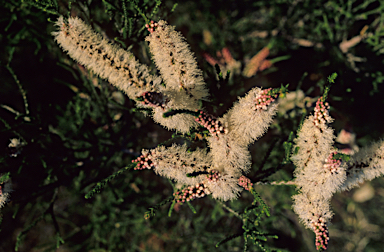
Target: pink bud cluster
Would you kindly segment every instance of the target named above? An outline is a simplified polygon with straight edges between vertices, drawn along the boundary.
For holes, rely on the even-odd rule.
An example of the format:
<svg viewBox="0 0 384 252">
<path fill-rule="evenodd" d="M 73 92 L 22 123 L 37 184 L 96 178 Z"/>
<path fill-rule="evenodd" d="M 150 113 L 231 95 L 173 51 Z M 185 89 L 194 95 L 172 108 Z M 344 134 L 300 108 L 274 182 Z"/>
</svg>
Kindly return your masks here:
<svg viewBox="0 0 384 252">
<path fill-rule="evenodd" d="M 207 176 L 208 183 L 209 182 L 215 182 L 219 179 L 220 175 L 218 171 L 214 170 L 211 170 Z"/>
<path fill-rule="evenodd" d="M 334 157 L 337 153 L 336 151 L 331 153 L 330 154 L 326 160 L 324 161 L 326 162 L 323 167 L 331 172 L 331 174 L 333 174 L 337 172 L 338 167 L 340 167 L 342 161 L 340 160 L 342 159 L 335 159 Z"/>
<path fill-rule="evenodd" d="M 255 100 L 255 106 L 254 110 L 258 110 L 260 109 L 267 110 L 268 105 L 269 105 L 274 101 L 276 100 L 277 96 L 272 94 L 271 93 L 272 88 L 267 89 L 263 90 L 262 90 Z"/>
<path fill-rule="evenodd" d="M 155 29 L 158 25 L 158 23 L 155 23 L 152 19 L 150 23 L 145 25 L 145 26 L 150 33 L 152 33 L 156 30 Z"/>
<path fill-rule="evenodd" d="M 158 107 L 165 108 L 166 104 L 166 101 L 164 97 L 161 93 L 153 92 L 145 92 L 139 97 L 143 99 L 142 104 L 151 106 L 152 107 Z"/>
<path fill-rule="evenodd" d="M 332 121 L 332 119 L 329 115 L 329 110 L 330 106 L 329 106 L 328 102 L 323 103 L 323 97 L 321 97 L 317 100 L 314 115 L 314 124 L 317 126 L 321 124 L 324 124 Z"/>
<path fill-rule="evenodd" d="M 250 191 L 250 190 L 253 186 L 253 183 L 251 183 L 251 180 L 243 175 L 244 176 L 241 176 L 238 180 L 238 184 L 244 188 L 245 190 Z"/>
<path fill-rule="evenodd" d="M 222 125 L 223 124 L 211 115 L 208 114 L 202 111 L 200 111 L 200 113 L 199 117 L 194 120 L 203 126 L 208 129 L 212 136 L 216 136 L 217 137 L 221 134 L 225 134 L 229 131 Z"/>
<path fill-rule="evenodd" d="M 133 169 L 136 170 L 150 169 L 155 167 L 155 165 L 152 161 L 151 159 L 152 157 L 150 153 L 146 153 L 133 160 L 132 159 L 132 163 L 137 163 L 136 167 Z"/>
<path fill-rule="evenodd" d="M 183 203 L 187 201 L 187 202 L 197 198 L 201 198 L 211 193 L 204 183 L 199 183 L 194 186 L 190 186 L 180 191 L 178 191 L 173 194 L 177 203 Z"/>
<path fill-rule="evenodd" d="M 317 250 L 321 249 L 326 250 L 328 245 L 329 237 L 328 226 L 327 228 L 326 221 L 321 217 L 317 218 L 319 219 L 313 220 L 312 219 L 311 224 L 316 237 L 315 243 Z"/>
</svg>

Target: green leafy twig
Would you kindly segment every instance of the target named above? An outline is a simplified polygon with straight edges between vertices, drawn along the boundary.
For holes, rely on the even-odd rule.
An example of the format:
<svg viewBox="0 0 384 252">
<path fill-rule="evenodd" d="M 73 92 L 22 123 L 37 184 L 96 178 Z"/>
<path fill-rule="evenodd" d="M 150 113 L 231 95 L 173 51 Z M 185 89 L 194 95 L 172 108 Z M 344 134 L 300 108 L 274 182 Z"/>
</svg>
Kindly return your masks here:
<svg viewBox="0 0 384 252">
<path fill-rule="evenodd" d="M 169 210 L 168 213 L 168 217 L 171 217 L 172 212 L 176 203 L 176 200 L 173 200 Z"/>
<path fill-rule="evenodd" d="M 58 10 L 58 5 L 56 1 L 56 0 L 52 1 L 54 2 L 54 4 L 50 3 L 51 4 L 42 4 L 41 1 L 36 0 L 34 1 L 30 0 L 24 1 L 26 0 L 22 0 L 22 2 L 25 2 L 41 10 L 50 14 L 57 15 L 55 16 L 60 16 L 60 13 L 56 10 Z M 56 8 L 54 9 L 48 9 L 52 7 Z"/>
<path fill-rule="evenodd" d="M 10 179 L 10 172 L 5 172 L 7 173 L 2 174 L 0 178 L 0 185 L 4 183 L 5 182 Z"/>
<path fill-rule="evenodd" d="M 174 197 L 172 196 L 164 200 L 156 205 L 147 209 L 149 210 L 145 212 L 144 217 L 146 219 L 148 219 L 154 216 L 155 216 L 155 212 L 162 206 L 174 200 Z"/>
<path fill-rule="evenodd" d="M 128 13 L 126 4 L 126 0 L 122 0 L 123 13 L 124 17 L 124 23 L 123 34 L 123 38 L 126 39 L 127 37 L 127 31 L 128 33 L 128 37 L 130 37 L 132 32 L 132 22 L 131 18 L 128 17 Z M 128 25 L 129 22 L 129 27 Z"/>
<path fill-rule="evenodd" d="M 337 77 L 338 76 L 336 72 L 334 73 L 333 73 L 329 76 L 327 78 L 328 82 L 333 84 L 333 82 L 334 84 Z"/>
<path fill-rule="evenodd" d="M 189 207 L 194 214 L 198 213 L 197 212 L 193 206 L 190 202 L 191 201 L 187 201 L 187 203 Z"/>
<path fill-rule="evenodd" d="M 243 235 L 244 231 L 243 232 L 231 235 L 222 240 L 216 244 L 216 247 L 218 247 L 223 244 L 227 242 Z"/>
<path fill-rule="evenodd" d="M 254 200 L 252 204 L 255 205 L 257 203 L 259 203 L 261 205 L 262 209 L 262 213 L 265 213 L 269 218 L 270 214 L 269 208 L 268 206 L 256 191 L 255 191 L 252 187 L 250 191 L 254 197 Z"/>
<path fill-rule="evenodd" d="M 242 226 L 243 231 L 240 233 L 234 234 L 225 238 L 216 244 L 216 247 L 233 239 L 238 237 L 243 236 L 244 240 L 244 251 L 248 251 L 248 239 L 253 240 L 253 243 L 264 251 L 270 251 L 270 249 L 262 244 L 260 241 L 266 241 L 268 236 L 269 237 L 277 238 L 277 236 L 268 234 L 259 230 L 259 225 L 262 215 L 270 216 L 269 208 L 266 204 L 256 192 L 252 187 L 250 191 L 254 197 L 254 200 L 252 204 L 246 208 L 242 214 L 240 214 L 235 211 L 227 206 L 223 202 L 218 201 L 223 207 L 232 213 L 237 217 L 242 220 L 243 225 Z"/>
<path fill-rule="evenodd" d="M 133 4 L 133 5 L 136 10 L 139 14 L 140 15 L 144 18 L 145 22 L 145 23 L 149 23 L 150 22 L 149 20 L 144 13 L 140 7 L 135 3 L 137 1 L 131 3 Z"/>
<path fill-rule="evenodd" d="M 53 196 L 47 209 L 36 219 L 26 228 L 21 232 L 18 235 L 16 240 L 15 251 L 18 251 L 20 245 L 22 241 L 22 237 L 26 234 L 41 220 L 42 220 L 49 211 L 53 211 L 53 205 L 57 198 L 57 190 L 55 190 Z"/>
<path fill-rule="evenodd" d="M 285 156 L 283 162 L 282 160 L 282 164 L 288 164 L 290 161 L 290 157 L 292 153 L 293 143 L 294 136 L 294 132 L 292 131 L 291 131 L 287 140 L 283 142 L 283 146 L 285 151 Z"/>
<path fill-rule="evenodd" d="M 90 199 L 95 194 L 100 192 L 100 190 L 104 188 L 106 184 L 113 180 L 116 177 L 120 175 L 124 172 L 129 170 L 136 166 L 136 163 L 133 163 L 123 168 L 111 175 L 96 184 L 96 185 L 92 190 L 85 195 L 86 200 L 87 199 Z"/>
<path fill-rule="evenodd" d="M 161 0 L 155 0 L 156 4 L 153 9 L 152 14 L 151 12 L 150 18 L 154 18 L 152 17 L 159 11 L 159 7 L 161 4 L 162 3 Z"/>
<path fill-rule="evenodd" d="M 12 69 L 9 65 L 9 63 L 5 66 L 8 71 L 9 71 L 13 78 L 16 83 L 17 84 L 23 99 L 25 111 L 26 116 L 27 115 L 29 115 L 29 108 L 26 96 L 26 93 L 21 84 L 16 75 Z"/>
<path fill-rule="evenodd" d="M 231 208 L 226 205 L 221 201 L 217 200 L 218 203 L 224 208 L 233 214 L 238 218 L 242 220 L 243 220 L 243 217 L 240 215 L 242 214 L 240 214 Z"/>
</svg>

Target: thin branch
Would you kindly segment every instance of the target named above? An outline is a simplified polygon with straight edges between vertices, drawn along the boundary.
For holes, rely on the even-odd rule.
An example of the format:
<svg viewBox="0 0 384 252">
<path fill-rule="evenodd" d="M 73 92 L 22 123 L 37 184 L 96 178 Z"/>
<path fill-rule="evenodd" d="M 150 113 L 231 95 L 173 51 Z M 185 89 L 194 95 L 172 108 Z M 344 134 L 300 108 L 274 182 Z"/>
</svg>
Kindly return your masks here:
<svg viewBox="0 0 384 252">
<path fill-rule="evenodd" d="M 20 91 L 21 92 L 24 103 L 25 111 L 26 115 L 29 115 L 29 108 L 26 96 L 26 93 L 22 87 L 22 86 L 13 70 L 12 69 L 9 65 L 6 65 L 7 70 L 10 72 L 16 83 L 17 84 Z"/>
<path fill-rule="evenodd" d="M 282 181 L 276 182 L 278 181 L 266 182 L 256 182 L 255 185 L 281 185 L 296 186 L 295 182 L 292 180 L 290 181 Z"/>
<path fill-rule="evenodd" d="M 242 220 L 243 220 L 243 217 L 237 212 L 223 203 L 222 201 L 216 200 L 222 207 L 226 209 L 233 214 L 238 218 Z"/>
</svg>

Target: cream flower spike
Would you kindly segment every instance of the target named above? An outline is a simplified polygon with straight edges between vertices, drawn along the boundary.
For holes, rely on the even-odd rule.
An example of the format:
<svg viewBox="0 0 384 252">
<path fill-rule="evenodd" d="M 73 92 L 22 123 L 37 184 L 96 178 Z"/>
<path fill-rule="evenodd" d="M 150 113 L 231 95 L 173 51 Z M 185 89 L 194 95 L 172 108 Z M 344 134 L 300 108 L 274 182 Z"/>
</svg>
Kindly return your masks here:
<svg viewBox="0 0 384 252">
<path fill-rule="evenodd" d="M 210 156 L 202 149 L 198 149 L 192 152 L 188 152 L 186 145 L 179 146 L 177 145 L 173 145 L 168 148 L 161 146 L 151 150 L 143 150 L 142 155 L 131 162 L 137 162 L 136 170 L 147 169 L 153 169 L 156 174 L 166 177 L 186 186 L 194 185 L 202 181 L 202 175 L 195 177 L 188 177 L 187 174 L 197 172 L 205 171 L 211 164 Z"/>
<path fill-rule="evenodd" d="M 161 90 L 161 78 L 150 74 L 148 67 L 139 63 L 131 53 L 124 50 L 103 37 L 99 34 L 95 33 L 90 26 L 86 24 L 80 19 L 76 17 L 69 17 L 66 23 L 62 15 L 55 24 L 61 29 L 52 33 L 56 41 L 60 46 L 65 51 L 75 60 L 102 78 L 108 80 L 110 83 L 126 93 L 130 99 L 134 99 L 147 91 L 157 91 Z"/>
<path fill-rule="evenodd" d="M 348 170 L 348 174 L 346 179 L 339 190 L 341 191 L 350 189 L 358 186 L 365 181 L 369 181 L 384 174 L 384 141 L 383 140 L 376 142 L 367 147 L 363 148 L 353 155 L 349 161 L 347 169 Z"/>
<path fill-rule="evenodd" d="M 142 155 L 132 161 L 137 163 L 135 170 L 149 169 L 153 169 L 156 174 L 166 177 L 175 181 L 182 186 L 187 186 L 188 190 L 182 190 L 181 202 L 183 197 L 189 200 L 196 198 L 196 193 L 202 198 L 202 191 L 205 195 L 212 194 L 213 198 L 225 201 L 232 200 L 237 198 L 242 189 L 238 184 L 238 180 L 240 176 L 233 176 L 229 174 L 212 169 L 212 159 L 211 154 L 202 149 L 198 149 L 192 152 L 188 152 L 186 145 L 180 146 L 175 145 L 168 147 L 160 146 L 151 150 L 142 150 Z M 195 176 L 189 176 L 186 174 L 195 174 Z"/>
<path fill-rule="evenodd" d="M 213 158 L 213 163 L 219 171 L 239 177 L 243 173 L 247 174 L 251 166 L 251 158 L 247 147 L 263 135 L 271 123 L 277 111 L 277 93 L 271 89 L 263 89 L 257 87 L 250 90 L 243 98 L 239 98 L 239 101 L 234 104 L 233 108 L 228 111 L 222 118 L 217 119 L 224 128 L 224 133 L 217 136 L 212 136 L 207 139 Z"/>
<path fill-rule="evenodd" d="M 202 72 L 197 65 L 196 59 L 190 50 L 189 46 L 180 32 L 175 31 L 174 27 L 168 25 L 166 21 L 161 20 L 153 26 L 155 26 L 154 30 L 146 39 L 149 43 L 149 47 L 156 65 L 159 70 L 167 88 L 168 89 L 180 90 L 181 88 L 187 94 L 198 100 L 207 98 L 208 94 L 203 77 Z"/>
<path fill-rule="evenodd" d="M 80 19 L 69 17 L 67 23 L 61 15 L 56 23 L 60 30 L 52 33 L 59 45 L 75 60 L 126 93 L 132 100 L 139 100 L 136 106 L 153 109 L 153 120 L 170 130 L 176 130 L 185 134 L 192 128 L 198 126 L 192 115 L 184 114 L 178 114 L 164 119 L 163 114 L 169 110 L 186 109 L 194 111 L 200 108 L 199 100 L 207 98 L 208 94 L 202 75 L 202 71 L 198 67 L 195 59 L 183 37 L 164 21 L 160 21 L 156 27 L 156 31 L 151 30 L 151 34 L 147 38 L 153 57 L 165 82 L 165 88 L 160 77 L 150 73 L 148 67 L 139 63 L 131 53 L 122 49 L 93 31 L 90 26 L 86 24 Z"/>
<path fill-rule="evenodd" d="M 262 136 L 267 130 L 273 119 L 273 117 L 277 111 L 277 102 L 275 102 L 277 95 L 272 93 L 272 88 L 262 90 L 261 88 L 256 87 L 248 92 L 245 97 L 239 99 L 239 100 L 228 113 L 228 119 L 229 131 L 237 141 L 247 146 Z"/>
<path fill-rule="evenodd" d="M 164 94 L 170 98 L 168 108 L 175 109 L 185 109 L 193 111 L 200 109 L 199 100 L 206 100 L 208 96 L 208 92 L 203 78 L 202 71 L 197 67 L 197 62 L 184 37 L 165 21 L 162 20 L 157 23 L 152 22 L 151 27 L 147 26 L 148 30 L 152 33 L 146 39 L 149 43 L 149 47 L 154 61 L 165 83 Z M 190 128 L 198 125 L 195 121 L 193 116 L 186 114 L 180 114 L 173 116 L 175 118 L 163 118 L 164 110 L 154 110 L 153 119 L 163 125 L 170 129 L 176 128 L 183 132 L 187 132 Z"/>
</svg>

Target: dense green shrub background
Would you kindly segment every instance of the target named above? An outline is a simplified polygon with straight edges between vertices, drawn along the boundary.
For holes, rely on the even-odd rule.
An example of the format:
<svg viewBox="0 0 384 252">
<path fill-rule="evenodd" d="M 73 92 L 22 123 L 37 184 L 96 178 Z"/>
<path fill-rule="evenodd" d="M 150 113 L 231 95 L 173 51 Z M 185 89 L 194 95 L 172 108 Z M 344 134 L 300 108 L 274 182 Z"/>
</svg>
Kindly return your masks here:
<svg viewBox="0 0 384 252">
<path fill-rule="evenodd" d="M 143 27 L 147 20 L 165 19 L 183 33 L 196 56 L 212 95 L 212 101 L 203 105 L 217 116 L 225 112 L 237 98 L 254 86 L 273 87 L 288 84 L 291 92 L 300 87 L 310 97 L 321 95 L 328 75 L 334 72 L 338 73 L 338 77 L 330 92 L 329 99 L 336 133 L 344 128 L 356 132 L 357 144 L 363 146 L 383 136 L 383 51 L 382 35 L 384 4 L 380 1 L 316 1 L 306 0 L 242 1 L 236 0 L 175 2 L 171 1 L 86 0 L 82 1 L 35 1 L 1 0 L 0 5 L 0 74 L 1 78 L 0 101 L 0 174 L 9 173 L 13 186 L 11 201 L 1 209 L 0 251 L 13 251 L 17 244 L 20 251 L 243 251 L 243 238 L 236 238 L 215 249 L 215 244 L 226 237 L 241 231 L 241 221 L 209 197 L 193 202 L 196 215 L 185 205 L 178 208 L 168 217 L 169 204 L 161 207 L 153 218 L 146 220 L 144 214 L 148 208 L 169 197 L 173 191 L 171 183 L 149 171 L 125 171 L 110 182 L 101 192 L 89 200 L 84 197 L 96 183 L 125 167 L 139 154 L 142 148 L 152 148 L 171 138 L 172 134 L 134 110 L 133 103 L 114 88 L 71 60 L 54 42 L 51 35 L 57 14 L 79 16 L 95 29 L 125 48 L 129 48 L 141 62 L 154 66 L 144 42 L 147 32 Z M 330 231 L 331 241 L 329 251 L 381 251 L 383 246 L 384 179 L 380 177 L 358 189 L 336 195 L 332 202 L 335 214 Z M 264 220 L 261 228 L 280 237 L 266 242 L 272 247 L 295 251 L 314 251 L 314 235 L 300 224 L 291 209 L 291 195 L 295 193 L 293 187 L 258 185 L 255 189 L 271 208 L 271 217 Z M 295 107 L 296 114 L 287 118 L 279 115 L 268 133 L 251 148 L 254 165 L 249 177 L 254 181 L 291 180 L 294 167 L 290 163 L 281 165 L 285 155 L 283 145 L 291 132 L 296 130 L 303 113 L 310 113 Z M 235 73 L 229 80 L 216 81 L 215 69 L 204 60 L 203 54 L 208 53 L 215 57 L 217 51 L 227 46 L 235 59 L 243 63 L 268 44 L 272 44 L 270 58 L 289 55 L 289 59 L 275 63 L 273 67 L 249 79 Z M 364 58 L 364 62 L 352 63 L 339 47 L 341 42 L 358 35 L 366 24 L 369 37 L 348 51 L 353 55 Z M 18 157 L 9 157 L 8 145 L 11 138 L 22 138 L 27 144 Z M 243 192 L 240 200 L 226 204 L 241 213 L 253 200 L 249 192 Z M 354 196 L 373 187 L 374 197 L 364 202 L 356 202 Z M 320 46 L 305 47 L 295 42 L 294 38 L 308 40 Z M 268 31 L 266 37 L 255 36 L 255 31 Z M 249 251 L 257 250 L 258 246 L 250 246 Z"/>
</svg>

